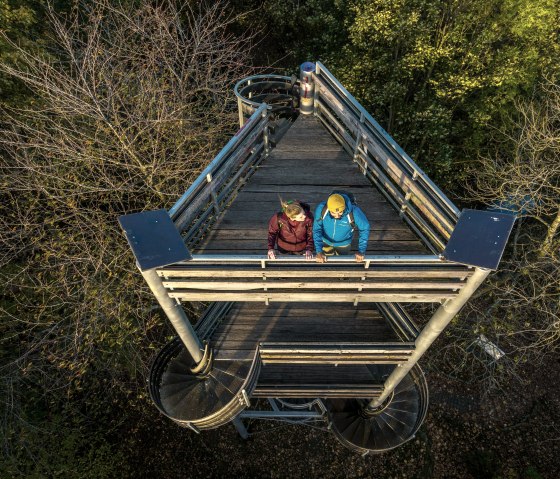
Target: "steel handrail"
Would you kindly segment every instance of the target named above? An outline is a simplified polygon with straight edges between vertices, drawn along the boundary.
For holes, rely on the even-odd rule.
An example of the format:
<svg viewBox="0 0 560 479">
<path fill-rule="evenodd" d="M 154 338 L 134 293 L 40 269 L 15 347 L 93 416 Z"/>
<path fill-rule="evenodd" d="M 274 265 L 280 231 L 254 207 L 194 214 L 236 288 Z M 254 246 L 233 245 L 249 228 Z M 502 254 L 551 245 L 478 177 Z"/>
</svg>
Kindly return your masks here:
<svg viewBox="0 0 560 479">
<path fill-rule="evenodd" d="M 207 179 L 209 175 L 215 175 L 217 171 L 227 163 L 227 156 L 235 152 L 237 148 L 250 134 L 259 123 L 263 122 L 267 123 L 267 118 L 262 115 L 267 109 L 267 105 L 263 102 L 245 124 L 229 141 L 180 198 L 170 209 L 168 213 L 172 220 L 176 220 L 180 214 L 183 207 L 195 196 L 208 185 Z"/>
<path fill-rule="evenodd" d="M 450 262 L 437 255 L 366 255 L 363 262 L 357 263 L 353 255 L 341 255 L 334 257 L 329 257 L 326 266 L 333 263 L 340 264 L 340 263 L 367 266 L 372 263 L 376 264 L 393 263 L 405 264 L 409 263 L 436 264 L 458 264 Z M 278 257 L 272 260 L 265 255 L 228 255 L 192 254 L 192 260 L 183 262 L 173 263 L 174 267 L 182 264 L 191 266 L 197 262 L 204 263 L 208 262 L 229 263 L 237 263 L 241 262 L 256 263 L 296 263 L 300 265 L 311 264 L 317 264 L 313 261 L 307 260 L 303 257 L 302 258 L 286 257 Z"/>
<path fill-rule="evenodd" d="M 336 88 L 337 93 L 345 97 L 352 107 L 360 113 L 358 121 L 361 115 L 379 132 L 391 147 L 395 149 L 410 168 L 415 172 L 417 176 L 421 177 L 427 186 L 433 191 L 446 207 L 458 217 L 460 213 L 459 209 L 447 197 L 411 158 L 406 153 L 396 142 L 363 107 L 332 74 L 321 62 L 317 62 L 315 75 L 322 75 L 328 79 Z"/>
<path fill-rule="evenodd" d="M 281 75 L 271 74 L 268 75 L 265 74 L 261 75 L 254 75 L 243 79 L 236 83 L 234 89 L 234 93 L 237 98 L 246 104 L 257 108 L 263 103 L 255 102 L 244 96 L 239 92 L 240 88 L 256 83 L 259 83 L 272 80 L 272 81 L 277 80 L 286 82 L 291 81 L 291 77 Z M 269 104 L 268 109 L 272 108 Z"/>
</svg>

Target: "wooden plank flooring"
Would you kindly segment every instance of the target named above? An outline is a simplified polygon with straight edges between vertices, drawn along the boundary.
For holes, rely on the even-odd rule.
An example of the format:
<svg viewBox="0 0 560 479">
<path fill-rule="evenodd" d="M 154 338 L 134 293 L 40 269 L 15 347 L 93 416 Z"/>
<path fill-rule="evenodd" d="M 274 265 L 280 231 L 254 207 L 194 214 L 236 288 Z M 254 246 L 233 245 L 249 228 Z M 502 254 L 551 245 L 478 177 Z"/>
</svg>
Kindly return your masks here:
<svg viewBox="0 0 560 479">
<path fill-rule="evenodd" d="M 355 194 L 358 204 L 370 221 L 371 229 L 367 250 L 368 254 L 423 254 L 428 252 L 415 235 L 400 218 L 398 214 L 382 195 L 361 173 L 358 167 L 316 118 L 300 116 L 272 152 L 269 158 L 265 160 L 243 188 L 207 237 L 194 252 L 210 254 L 266 254 L 268 222 L 271 216 L 279 210 L 279 194 L 285 199 L 296 199 L 307 202 L 313 210 L 333 189 L 344 189 Z M 352 248 L 357 249 L 357 232 Z"/>
<path fill-rule="evenodd" d="M 373 304 L 366 304 L 355 306 L 351 303 L 274 303 L 268 306 L 262 303 L 246 303 L 240 302 L 235 305 L 211 336 L 211 343 L 216 352 L 216 360 L 252 360 L 257 345 L 262 342 L 314 342 L 359 343 L 400 341 Z"/>
<path fill-rule="evenodd" d="M 269 218 L 279 210 L 279 194 L 285 199 L 296 199 L 309 203 L 313 211 L 318 203 L 324 200 L 333 189 L 343 189 L 353 193 L 371 223 L 367 254 L 430 254 L 382 195 L 363 175 L 350 157 L 315 118 L 300 116 L 272 152 L 242 189 L 210 233 L 194 252 L 210 254 L 266 254 L 268 224 Z M 210 338 L 216 361 L 235 360 L 252 361 L 256 346 L 262 342 L 330 342 L 345 343 L 390 342 L 400 340 L 372 303 L 355 306 L 351 303 L 272 303 L 269 307 L 262 303 L 249 303 L 237 302 Z M 270 388 L 283 383 L 314 384 L 346 384 L 355 383 L 355 394 L 359 394 L 365 383 L 371 382 L 363 365 L 343 366 L 333 374 L 333 365 L 298 366 L 295 370 L 293 365 L 269 365 L 258 382 Z M 305 371 L 298 377 L 289 371 Z M 354 250 L 358 246 L 355 237 Z"/>
</svg>

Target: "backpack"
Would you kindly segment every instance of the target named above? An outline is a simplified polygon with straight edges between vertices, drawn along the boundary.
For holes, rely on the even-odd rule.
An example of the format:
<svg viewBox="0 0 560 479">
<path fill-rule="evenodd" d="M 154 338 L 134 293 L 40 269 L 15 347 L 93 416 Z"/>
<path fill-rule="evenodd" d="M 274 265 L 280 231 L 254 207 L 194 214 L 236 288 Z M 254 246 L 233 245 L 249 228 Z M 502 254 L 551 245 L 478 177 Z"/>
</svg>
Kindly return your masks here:
<svg viewBox="0 0 560 479">
<path fill-rule="evenodd" d="M 354 194 L 350 192 L 343 190 L 333 190 L 329 195 L 329 197 L 334 194 L 344 195 L 349 198 L 352 205 L 354 206 L 358 205 Z M 352 231 L 355 231 L 357 228 L 354 218 L 353 212 L 349 212 L 347 217 L 351 226 Z M 327 202 L 326 201 L 321 213 L 321 217 L 319 221 L 323 221 L 327 214 L 328 210 Z"/>
</svg>

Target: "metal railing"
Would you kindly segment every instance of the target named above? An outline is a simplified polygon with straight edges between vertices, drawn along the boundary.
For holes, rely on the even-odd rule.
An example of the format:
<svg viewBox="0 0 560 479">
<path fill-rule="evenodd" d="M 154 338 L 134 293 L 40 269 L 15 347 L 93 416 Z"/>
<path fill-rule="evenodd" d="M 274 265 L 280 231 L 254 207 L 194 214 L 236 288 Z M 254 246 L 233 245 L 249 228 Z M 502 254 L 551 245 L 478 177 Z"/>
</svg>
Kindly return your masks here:
<svg viewBox="0 0 560 479">
<path fill-rule="evenodd" d="M 356 263 L 351 256 L 331 258 L 326 265 L 289 258 L 271 260 L 261 256 L 194 255 L 192 260 L 160 268 L 156 271 L 171 298 L 183 301 L 210 301 L 218 299 L 222 301 L 291 302 L 352 302 L 356 305 L 362 302 L 439 302 L 456 296 L 472 274 L 472 268 L 447 262 L 435 256 L 366 256 L 363 263 Z"/>
<path fill-rule="evenodd" d="M 319 61 L 314 76 L 315 85 L 314 112 L 327 128 L 359 165 L 364 175 L 374 183 L 400 213 L 403 218 L 418 235 L 432 252 L 438 254 L 443 250 L 458 219 L 459 211 L 456 207 L 359 103 Z"/>
<path fill-rule="evenodd" d="M 290 77 L 278 75 L 269 74 L 267 75 L 256 75 L 245 78 L 239 81 L 234 88 L 234 92 L 237 98 L 240 126 L 243 126 L 247 118 L 264 103 L 275 113 L 281 113 L 284 111 L 291 111 L 295 106 L 297 99 L 296 91 L 298 87 L 299 81 L 295 80 Z"/>
<path fill-rule="evenodd" d="M 175 225 L 181 234 L 187 246 L 194 244 L 202 237 L 259 164 L 268 154 L 270 150 L 268 128 L 269 111 L 266 104 L 261 104 L 246 123 L 233 137 L 168 212 Z"/>
<path fill-rule="evenodd" d="M 361 268 L 367 269 L 372 265 L 386 265 L 398 272 L 399 266 L 412 267 L 420 265 L 430 265 L 432 277 L 446 278 L 448 267 L 465 268 L 445 261 L 439 256 L 457 221 L 459 211 L 451 202 L 355 99 L 321 63 L 317 63 L 314 75 L 315 86 L 314 101 L 316 115 L 352 156 L 366 175 L 399 211 L 404 219 L 434 254 L 424 255 L 367 255 Z M 272 107 L 262 102 L 269 91 L 278 90 L 282 95 L 290 96 L 290 85 L 296 85 L 291 78 L 277 75 L 258 75 L 240 81 L 236 86 L 238 101 L 254 112 L 241 128 L 169 211 L 169 215 L 182 235 L 187 247 L 191 248 L 203 238 L 271 149 L 271 129 Z M 296 272 L 306 270 L 304 258 L 280 258 L 272 260 L 260 255 L 236 255 L 233 244 L 232 255 L 194 255 L 190 265 L 217 262 L 225 270 L 231 270 L 241 263 L 259 263 L 263 270 L 275 264 L 290 263 Z M 349 272 L 355 265 L 352 256 L 330 258 L 328 266 L 338 265 Z M 178 263 L 175 267 L 189 269 L 186 264 Z M 419 271 L 416 278 L 420 280 L 423 273 Z M 321 265 L 321 272 L 328 265 Z"/>
</svg>

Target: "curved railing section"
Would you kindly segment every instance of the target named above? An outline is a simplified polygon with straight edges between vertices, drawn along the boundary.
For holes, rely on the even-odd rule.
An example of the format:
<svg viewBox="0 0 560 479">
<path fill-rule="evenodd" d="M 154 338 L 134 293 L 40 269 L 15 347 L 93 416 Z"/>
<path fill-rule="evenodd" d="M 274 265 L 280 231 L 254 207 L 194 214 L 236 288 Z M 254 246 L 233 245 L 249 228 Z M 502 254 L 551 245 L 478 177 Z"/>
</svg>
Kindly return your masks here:
<svg viewBox="0 0 560 479">
<path fill-rule="evenodd" d="M 239 81 L 234 88 L 234 92 L 237 98 L 238 104 L 240 126 L 243 126 L 245 122 L 263 103 L 267 104 L 269 109 L 276 115 L 291 115 L 298 106 L 298 87 L 299 83 L 295 77 L 291 77 L 279 75 L 270 74 L 266 75 L 256 75 L 245 78 Z"/>
</svg>

